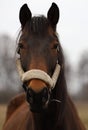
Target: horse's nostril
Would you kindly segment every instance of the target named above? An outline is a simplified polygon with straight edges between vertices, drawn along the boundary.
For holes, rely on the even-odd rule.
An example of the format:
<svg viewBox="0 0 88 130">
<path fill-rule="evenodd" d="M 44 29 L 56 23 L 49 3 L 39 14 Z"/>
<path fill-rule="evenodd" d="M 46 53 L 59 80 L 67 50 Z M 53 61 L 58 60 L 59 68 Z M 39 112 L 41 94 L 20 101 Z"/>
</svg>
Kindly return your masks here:
<svg viewBox="0 0 88 130">
<path fill-rule="evenodd" d="M 31 89 L 29 88 L 27 92 L 27 100 L 31 105 L 33 102 L 33 93 Z"/>
<path fill-rule="evenodd" d="M 46 97 L 42 97 L 42 103 L 46 103 L 47 99 Z"/>
<path fill-rule="evenodd" d="M 46 87 L 43 89 L 43 93 L 46 94 L 48 93 L 48 89 Z"/>
<path fill-rule="evenodd" d="M 45 103 L 48 99 L 48 89 L 46 88 L 43 89 L 42 98 L 42 102 Z"/>
</svg>

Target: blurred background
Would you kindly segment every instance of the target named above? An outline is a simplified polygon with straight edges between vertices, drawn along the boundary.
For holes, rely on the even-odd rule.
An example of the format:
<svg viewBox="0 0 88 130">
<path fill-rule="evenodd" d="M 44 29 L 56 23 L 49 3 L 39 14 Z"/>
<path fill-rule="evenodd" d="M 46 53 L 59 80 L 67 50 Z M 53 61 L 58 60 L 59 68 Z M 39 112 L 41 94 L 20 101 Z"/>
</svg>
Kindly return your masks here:
<svg viewBox="0 0 88 130">
<path fill-rule="evenodd" d="M 77 107 L 79 114 L 83 121 L 87 129 L 88 125 L 88 0 L 62 0 L 43 0 L 45 1 L 37 0 L 19 0 L 21 1 L 16 0 L 12 1 L 13 0 L 0 0 L 0 130 L 1 130 L 2 125 L 5 118 L 6 111 L 6 107 L 9 101 L 14 96 L 23 91 L 21 87 L 21 83 L 19 77 L 17 73 L 15 62 L 16 46 L 16 42 L 17 36 L 20 30 L 19 13 L 20 7 L 25 3 L 27 3 L 33 14 L 34 15 L 45 14 L 43 15 L 47 16 L 47 12 L 53 2 L 57 3 L 60 9 L 60 18 L 59 22 L 57 26 L 57 33 L 58 31 L 60 41 L 64 51 L 66 68 L 66 77 L 68 88 L 68 90 Z"/>
</svg>

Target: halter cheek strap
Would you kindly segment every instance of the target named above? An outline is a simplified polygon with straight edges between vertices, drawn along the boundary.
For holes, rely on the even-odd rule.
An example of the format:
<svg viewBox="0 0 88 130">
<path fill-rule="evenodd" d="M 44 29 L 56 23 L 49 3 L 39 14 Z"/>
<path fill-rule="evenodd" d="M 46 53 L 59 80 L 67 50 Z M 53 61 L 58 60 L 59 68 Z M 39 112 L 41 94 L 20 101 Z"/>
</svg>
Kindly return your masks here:
<svg viewBox="0 0 88 130">
<path fill-rule="evenodd" d="M 57 63 L 53 74 L 51 78 L 46 72 L 45 72 L 41 70 L 37 69 L 33 69 L 26 72 L 23 71 L 21 64 L 20 59 L 17 59 L 17 63 L 16 61 L 17 65 L 18 71 L 21 79 L 23 83 L 24 82 L 32 79 L 39 79 L 43 81 L 47 84 L 50 86 L 48 87 L 51 87 L 52 90 L 55 86 L 60 73 L 60 65 Z"/>
</svg>

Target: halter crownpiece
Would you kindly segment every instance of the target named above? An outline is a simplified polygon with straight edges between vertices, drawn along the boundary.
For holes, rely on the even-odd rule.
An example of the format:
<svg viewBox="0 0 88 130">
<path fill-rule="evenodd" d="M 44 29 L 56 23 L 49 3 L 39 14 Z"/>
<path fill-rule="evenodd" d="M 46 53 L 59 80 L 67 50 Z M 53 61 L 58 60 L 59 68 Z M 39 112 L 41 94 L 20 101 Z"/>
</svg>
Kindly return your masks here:
<svg viewBox="0 0 88 130">
<path fill-rule="evenodd" d="M 49 85 L 49 87 L 51 87 L 53 89 L 55 87 L 58 77 L 60 73 L 60 66 L 57 62 L 53 75 L 52 74 L 52 78 L 45 72 L 41 70 L 37 69 L 33 69 L 26 72 L 23 71 L 21 64 L 20 59 L 17 59 L 16 64 L 17 64 L 18 72 L 22 81 L 23 82 L 33 79 L 39 79 L 43 81 Z"/>
</svg>

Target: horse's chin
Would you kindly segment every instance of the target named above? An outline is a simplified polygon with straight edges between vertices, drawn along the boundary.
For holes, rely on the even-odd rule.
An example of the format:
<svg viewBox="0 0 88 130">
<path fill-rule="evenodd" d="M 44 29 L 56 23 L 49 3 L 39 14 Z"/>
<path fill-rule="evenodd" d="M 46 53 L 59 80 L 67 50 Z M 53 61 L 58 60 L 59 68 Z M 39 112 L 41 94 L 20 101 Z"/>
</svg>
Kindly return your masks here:
<svg viewBox="0 0 88 130">
<path fill-rule="evenodd" d="M 30 111 L 33 113 L 42 113 L 46 111 L 47 111 L 48 107 L 48 104 L 47 106 L 45 105 L 46 106 L 41 107 L 43 106 L 37 106 L 33 107 L 29 106 Z"/>
<path fill-rule="evenodd" d="M 41 108 L 30 108 L 30 111 L 33 113 L 41 113 L 45 111 L 45 109 Z"/>
<path fill-rule="evenodd" d="M 30 108 L 30 111 L 33 113 L 41 113 L 45 110 L 41 109 L 36 109 Z"/>
</svg>

